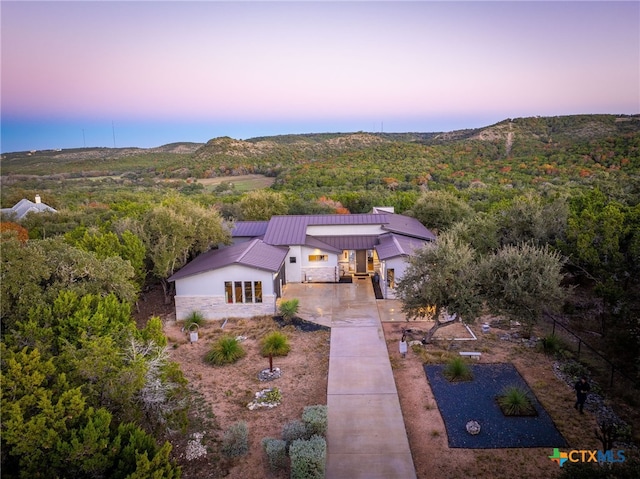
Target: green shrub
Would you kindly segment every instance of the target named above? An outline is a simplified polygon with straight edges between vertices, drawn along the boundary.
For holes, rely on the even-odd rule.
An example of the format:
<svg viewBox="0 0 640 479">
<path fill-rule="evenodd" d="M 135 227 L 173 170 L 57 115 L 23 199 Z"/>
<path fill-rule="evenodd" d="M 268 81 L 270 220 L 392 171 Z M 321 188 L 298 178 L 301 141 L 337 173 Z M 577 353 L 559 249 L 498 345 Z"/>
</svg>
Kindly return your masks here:
<svg viewBox="0 0 640 479">
<path fill-rule="evenodd" d="M 473 374 L 470 367 L 464 359 L 460 357 L 455 357 L 450 359 L 443 370 L 444 376 L 450 381 L 468 381 L 473 378 Z"/>
<path fill-rule="evenodd" d="M 319 436 L 314 436 L 307 440 L 296 440 L 292 443 L 290 448 L 291 470 L 291 479 L 323 479 L 325 476 L 326 450 L 326 443 L 325 439 Z"/>
<path fill-rule="evenodd" d="M 286 443 L 288 450 L 291 445 L 295 440 L 308 439 L 312 436 L 309 432 L 305 423 L 299 420 L 294 420 L 285 424 L 282 430 L 282 438 Z"/>
<path fill-rule="evenodd" d="M 185 319 L 184 327 L 187 331 L 191 325 L 194 324 L 201 326 L 204 324 L 205 320 L 203 314 L 198 311 L 192 311 Z"/>
<path fill-rule="evenodd" d="M 245 421 L 239 421 L 230 426 L 224 433 L 223 435 L 221 451 L 224 456 L 228 458 L 234 458 L 243 456 L 247 454 L 249 450 L 248 437 L 248 427 Z"/>
<path fill-rule="evenodd" d="M 285 322 L 289 322 L 295 317 L 298 312 L 299 308 L 299 300 L 295 298 L 290 300 L 281 301 L 279 308 L 279 311 L 281 316 Z"/>
<path fill-rule="evenodd" d="M 262 445 L 268 459 L 270 468 L 272 472 L 277 472 L 285 468 L 286 468 L 288 461 L 286 449 L 286 443 L 284 440 L 272 438 L 263 438 Z"/>
<path fill-rule="evenodd" d="M 326 436 L 328 424 L 327 407 L 326 405 L 315 405 L 311 406 L 306 406 L 303 411 L 302 417 L 302 421 L 305 425 L 307 430 L 311 435 Z"/>
<path fill-rule="evenodd" d="M 544 337 L 541 341 L 543 352 L 548 355 L 557 355 L 562 353 L 565 348 L 563 343 L 560 337 L 554 334 L 549 335 Z"/>
<path fill-rule="evenodd" d="M 246 355 L 245 351 L 241 344 L 232 336 L 223 336 L 214 342 L 209 351 L 205 356 L 205 361 L 215 365 L 221 365 L 234 363 Z"/>
<path fill-rule="evenodd" d="M 564 363 L 560 365 L 560 370 L 571 377 L 574 382 L 583 377 L 589 377 L 590 375 L 588 368 L 587 368 L 577 361 L 572 360 Z"/>
<path fill-rule="evenodd" d="M 497 399 L 501 409 L 505 415 L 512 416 L 535 415 L 536 411 L 527 390 L 518 386 L 507 386 L 502 392 Z"/>
</svg>

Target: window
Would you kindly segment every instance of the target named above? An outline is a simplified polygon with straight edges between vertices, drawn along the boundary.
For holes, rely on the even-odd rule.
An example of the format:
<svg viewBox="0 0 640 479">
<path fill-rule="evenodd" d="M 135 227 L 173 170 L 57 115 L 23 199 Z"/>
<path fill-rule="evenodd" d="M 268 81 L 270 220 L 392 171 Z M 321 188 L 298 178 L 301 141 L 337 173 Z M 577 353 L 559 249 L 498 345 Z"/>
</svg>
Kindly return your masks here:
<svg viewBox="0 0 640 479">
<path fill-rule="evenodd" d="M 292 263 L 296 263 L 297 260 L 296 257 L 289 257 L 289 262 Z"/>
<path fill-rule="evenodd" d="M 387 271 L 387 284 L 389 288 L 395 288 L 395 273 L 394 269 L 390 268 Z"/>
<path fill-rule="evenodd" d="M 236 281 L 232 282 L 228 280 L 225 284 L 225 302 L 230 304 L 237 303 L 262 303 L 262 281 L 257 281 L 253 282 L 249 281 Z"/>
<path fill-rule="evenodd" d="M 328 261 L 328 255 L 309 255 L 308 258 L 309 262 L 315 262 L 324 261 Z"/>
</svg>

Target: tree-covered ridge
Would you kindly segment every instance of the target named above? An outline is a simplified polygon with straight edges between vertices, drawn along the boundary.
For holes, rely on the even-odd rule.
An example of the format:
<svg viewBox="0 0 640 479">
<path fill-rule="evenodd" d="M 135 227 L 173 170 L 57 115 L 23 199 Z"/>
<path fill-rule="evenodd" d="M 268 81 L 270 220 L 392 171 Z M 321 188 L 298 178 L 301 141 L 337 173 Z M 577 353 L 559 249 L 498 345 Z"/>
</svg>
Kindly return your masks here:
<svg viewBox="0 0 640 479">
<path fill-rule="evenodd" d="M 2 161 L 3 176 L 20 174 L 84 176 L 113 175 L 143 175 L 170 178 L 198 178 L 255 173 L 277 176 L 287 174 L 306 165 L 316 165 L 326 162 L 339 164 L 354 152 L 390 150 L 376 159 L 380 168 L 387 169 L 406 157 L 413 159 L 416 146 L 422 147 L 420 155 L 433 169 L 444 163 L 454 163 L 451 174 L 472 169 L 479 170 L 476 159 L 508 162 L 503 167 L 512 166 L 509 162 L 537 159 L 539 166 L 549 165 L 563 174 L 565 163 L 575 163 L 580 156 L 615 158 L 619 163 L 626 158 L 631 164 L 638 155 L 638 133 L 640 129 L 640 116 L 590 115 L 571 116 L 523 118 L 511 119 L 483 128 L 442 133 L 350 133 L 287 135 L 240 140 L 224 137 L 212 139 L 205 144 L 175 144 L 153 149 L 115 149 L 103 148 L 4 154 Z M 605 161 L 605 167 L 626 166 Z"/>
</svg>

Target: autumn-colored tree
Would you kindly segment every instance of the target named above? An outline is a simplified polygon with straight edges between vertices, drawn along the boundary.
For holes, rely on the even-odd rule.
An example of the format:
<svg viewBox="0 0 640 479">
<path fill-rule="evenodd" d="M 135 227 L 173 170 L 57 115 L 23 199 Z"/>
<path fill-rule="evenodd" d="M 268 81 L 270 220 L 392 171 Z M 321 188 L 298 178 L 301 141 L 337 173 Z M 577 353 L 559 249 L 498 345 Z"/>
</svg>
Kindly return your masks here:
<svg viewBox="0 0 640 479">
<path fill-rule="evenodd" d="M 14 232 L 20 242 L 25 243 L 29 239 L 29 235 L 27 229 L 13 222 L 0 222 L 0 234 L 11 232 Z"/>
</svg>

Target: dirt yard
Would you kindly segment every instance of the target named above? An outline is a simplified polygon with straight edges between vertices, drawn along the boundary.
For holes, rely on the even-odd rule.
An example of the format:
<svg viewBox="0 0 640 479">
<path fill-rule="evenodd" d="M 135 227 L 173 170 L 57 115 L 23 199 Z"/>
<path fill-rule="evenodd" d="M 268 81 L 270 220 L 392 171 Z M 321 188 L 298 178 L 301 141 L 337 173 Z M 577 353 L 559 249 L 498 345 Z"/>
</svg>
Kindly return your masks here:
<svg viewBox="0 0 640 479">
<path fill-rule="evenodd" d="M 300 418 L 305 405 L 326 404 L 330 332 L 305 332 L 286 327 L 292 347 L 288 357 L 274 358 L 274 367 L 282 368 L 282 377 L 270 382 L 260 382 L 257 377 L 258 372 L 268 367 L 268 359 L 259 355 L 259 340 L 268 331 L 278 326 L 270 318 L 247 320 L 230 320 L 222 330 L 219 323 L 210 324 L 200 329 L 198 342 L 192 345 L 178 323 L 168 321 L 165 328 L 172 357 L 181 367 L 202 406 L 212 412 L 212 420 L 202 420 L 203 443 L 209 446 L 209 455 L 190 461 L 185 460 L 186 443 L 175 442 L 174 451 L 183 467 L 183 478 L 188 479 L 225 477 L 241 479 L 265 478 L 276 479 L 288 477 L 286 473 L 276 476 L 269 472 L 261 444 L 263 437 L 279 437 L 285 423 Z M 387 344 L 414 462 L 418 478 L 471 478 L 504 479 L 516 477 L 551 478 L 559 474 L 560 468 L 547 457 L 553 452 L 545 448 L 517 449 L 461 449 L 448 447 L 445 427 L 424 373 L 423 364 L 442 362 L 459 351 L 480 351 L 482 363 L 512 362 L 552 418 L 572 449 L 598 449 L 599 443 L 593 434 L 596 426 L 593 414 L 579 415 L 573 408 L 573 391 L 553 374 L 553 360 L 518 340 L 507 341 L 499 338 L 505 331 L 493 328 L 489 334 L 483 334 L 478 326 L 473 328 L 478 341 L 453 341 L 448 337 L 470 337 L 461 325 L 441 329 L 432 345 L 411 347 L 405 359 L 398 352 L 398 342 L 402 334 L 401 328 L 409 326 L 419 339 L 420 330 L 427 330 L 431 323 L 397 323 L 382 323 Z M 234 365 L 219 367 L 210 366 L 203 361 L 204 355 L 214 339 L 224 333 L 247 337 L 242 343 L 248 355 Z M 250 453 L 239 460 L 226 461 L 217 453 L 222 432 L 237 421 L 246 421 L 249 429 Z M 258 390 L 276 385 L 283 393 L 283 403 L 274 409 L 250 411 L 246 406 Z M 153 314 L 168 318 L 167 310 L 150 297 L 143 303 L 138 318 Z"/>
<path fill-rule="evenodd" d="M 445 427 L 422 367 L 425 362 L 439 363 L 461 351 L 478 351 L 482 353 L 480 363 L 513 363 L 552 418 L 571 448 L 586 449 L 597 449 L 599 445 L 593 433 L 596 426 L 595 419 L 592 414 L 581 415 L 573 409 L 574 398 L 573 391 L 554 375 L 551 359 L 520 341 L 506 341 L 498 338 L 504 331 L 492 329 L 489 334 L 482 334 L 479 327 L 473 327 L 478 341 L 455 341 L 447 339 L 436 340 L 433 344 L 411 348 L 405 358 L 401 357 L 398 350 L 398 342 L 402 334 L 401 328 L 407 323 L 383 323 L 384 330 L 413 458 L 418 479 L 445 478 L 449 479 L 464 478 L 510 479 L 514 477 L 547 478 L 557 477 L 561 469 L 547 457 L 553 452 L 547 448 L 511 449 L 464 449 L 448 447 Z M 446 328 L 437 332 L 440 339 L 449 336 L 464 337 L 465 333 L 461 325 L 454 325 L 459 329 L 452 334 Z M 410 327 L 416 330 L 429 328 L 430 323 L 411 323 Z"/>
<path fill-rule="evenodd" d="M 179 363 L 191 387 L 196 390 L 211 409 L 215 418 L 216 430 L 195 431 L 210 435 L 204 440 L 213 450 L 224 432 L 236 421 L 244 421 L 248 424 L 250 453 L 245 457 L 231 461 L 222 460 L 217 469 L 211 465 L 221 458 L 215 453 L 193 461 L 186 461 L 185 444 L 176 444 L 176 452 L 183 467 L 183 479 L 219 477 L 229 471 L 226 477 L 241 479 L 266 478 L 286 478 L 289 474 L 271 475 L 261 444 L 262 439 L 266 437 L 280 438 L 283 426 L 291 421 L 300 419 L 305 406 L 321 404 L 326 404 L 330 332 L 326 331 L 304 332 L 289 326 L 280 329 L 290 338 L 291 350 L 287 357 L 273 357 L 273 366 L 281 369 L 282 376 L 272 381 L 260 382 L 257 373 L 269 367 L 269 360 L 259 354 L 260 340 L 267 332 L 279 327 L 271 317 L 247 320 L 229 320 L 222 330 L 221 323 L 213 323 L 200 328 L 198 342 L 191 344 L 186 333 L 181 331 L 183 325 L 173 322 L 167 323 L 165 329 L 170 345 L 172 359 Z M 223 334 L 247 337 L 241 343 L 248 354 L 235 364 L 219 367 L 212 366 L 204 362 L 204 357 L 213 341 Z M 272 409 L 249 410 L 246 405 L 253 400 L 256 392 L 269 387 L 278 387 L 283 396 L 282 404 Z"/>
</svg>

